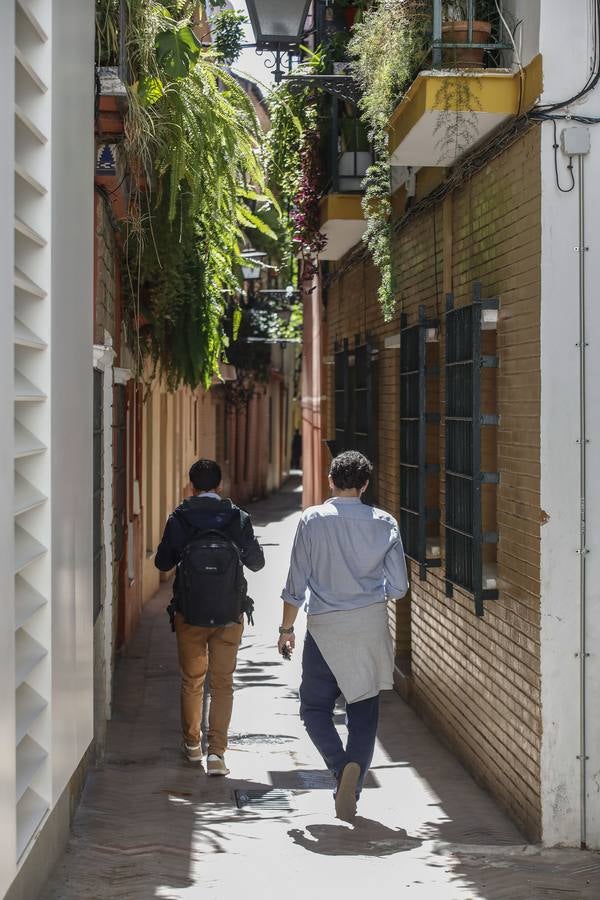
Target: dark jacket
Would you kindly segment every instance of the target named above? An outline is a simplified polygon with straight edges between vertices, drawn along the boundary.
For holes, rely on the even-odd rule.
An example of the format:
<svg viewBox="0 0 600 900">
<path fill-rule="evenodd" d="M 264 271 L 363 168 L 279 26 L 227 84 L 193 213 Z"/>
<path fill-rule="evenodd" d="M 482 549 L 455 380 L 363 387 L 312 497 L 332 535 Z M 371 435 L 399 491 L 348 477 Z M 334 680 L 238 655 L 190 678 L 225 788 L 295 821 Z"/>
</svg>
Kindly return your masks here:
<svg viewBox="0 0 600 900">
<path fill-rule="evenodd" d="M 155 566 L 162 571 L 170 571 L 180 560 L 183 549 L 192 538 L 200 532 L 215 529 L 227 535 L 240 548 L 242 563 L 253 571 L 258 571 L 265 566 L 264 554 L 254 534 L 250 516 L 228 499 L 218 500 L 210 497 L 194 496 L 187 499 L 170 515 L 165 527 L 162 539 L 155 555 Z"/>
</svg>

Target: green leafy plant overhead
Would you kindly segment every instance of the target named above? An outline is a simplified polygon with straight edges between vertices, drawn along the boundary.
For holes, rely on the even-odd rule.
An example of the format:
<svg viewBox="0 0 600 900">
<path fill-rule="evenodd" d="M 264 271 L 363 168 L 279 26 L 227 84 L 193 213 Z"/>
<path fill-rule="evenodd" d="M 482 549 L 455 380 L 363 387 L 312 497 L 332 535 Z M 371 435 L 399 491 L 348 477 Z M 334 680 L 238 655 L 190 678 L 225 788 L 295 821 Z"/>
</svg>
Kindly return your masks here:
<svg viewBox="0 0 600 900">
<path fill-rule="evenodd" d="M 248 21 L 247 17 L 238 11 L 225 9 L 213 16 L 211 20 L 211 25 L 214 37 L 214 47 L 217 53 L 228 66 L 236 61 L 240 53 L 244 37 L 244 26 Z"/>
<path fill-rule="evenodd" d="M 362 88 L 360 107 L 362 118 L 366 122 L 375 153 L 375 163 L 368 169 L 364 185 L 365 191 L 362 202 L 367 222 L 364 240 L 380 273 L 379 299 L 386 321 L 392 317 L 395 307 L 395 297 L 391 247 L 392 237 L 391 174 L 389 163 L 387 128 L 390 116 L 406 88 L 412 81 L 426 55 L 431 33 L 431 4 L 425 0 L 381 0 L 365 11 L 362 21 L 355 25 L 348 50 L 352 58 L 351 70 Z"/>
<path fill-rule="evenodd" d="M 274 230 L 262 221 L 262 210 L 279 210 L 266 186 L 261 156 L 262 136 L 251 101 L 235 78 L 222 66 L 212 49 L 203 47 L 195 35 L 197 3 L 174 2 L 166 4 L 137 0 L 126 0 L 126 34 L 129 106 L 125 123 L 124 151 L 133 186 L 125 234 L 128 297 L 128 334 L 133 348 L 139 351 L 141 371 L 144 359 L 153 361 L 152 369 L 173 389 L 182 384 L 208 387 L 218 368 L 227 340 L 223 327 L 224 297 L 239 287 L 240 248 L 250 228 L 275 237 Z M 119 45 L 117 0 L 97 0 L 97 61 L 114 65 Z"/>
<path fill-rule="evenodd" d="M 314 262 L 314 256 L 319 252 L 320 238 L 316 210 L 318 204 L 317 161 L 315 157 L 318 145 L 318 104 L 315 90 L 310 88 L 293 89 L 283 81 L 270 92 L 267 103 L 272 126 L 266 137 L 265 156 L 267 180 L 280 203 L 286 227 L 281 238 L 285 258 L 294 266 L 299 248 L 304 261 L 308 266 L 304 271 L 305 276 Z M 313 74 L 322 72 L 326 63 L 326 51 L 319 47 L 314 53 L 304 48 L 305 62 L 296 70 L 298 74 Z"/>
<path fill-rule="evenodd" d="M 158 65 L 170 79 L 182 78 L 188 75 L 198 59 L 200 48 L 191 29 L 186 24 L 157 34 L 156 39 L 156 56 Z"/>
<path fill-rule="evenodd" d="M 380 0 L 373 7 L 366 10 L 362 21 L 354 26 L 352 39 L 349 45 L 349 52 L 353 58 L 352 71 L 362 87 L 361 111 L 373 133 L 379 137 L 387 127 L 389 117 L 407 86 L 411 83 L 428 52 L 432 27 L 431 4 L 425 0 Z"/>
</svg>

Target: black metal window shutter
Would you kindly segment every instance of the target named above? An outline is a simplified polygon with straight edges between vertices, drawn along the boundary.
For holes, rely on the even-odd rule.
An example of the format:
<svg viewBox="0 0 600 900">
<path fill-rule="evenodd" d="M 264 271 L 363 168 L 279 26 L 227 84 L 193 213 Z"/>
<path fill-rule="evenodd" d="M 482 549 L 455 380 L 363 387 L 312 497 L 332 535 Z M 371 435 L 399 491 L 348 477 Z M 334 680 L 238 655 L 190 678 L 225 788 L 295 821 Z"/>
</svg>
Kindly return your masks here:
<svg viewBox="0 0 600 900">
<path fill-rule="evenodd" d="M 447 594 L 452 596 L 452 585 L 458 585 L 473 594 L 476 614 L 481 617 L 484 611 L 483 600 L 497 598 L 497 590 L 484 589 L 482 547 L 483 543 L 497 543 L 497 533 L 482 531 L 482 484 L 498 484 L 498 472 L 481 472 L 481 427 L 498 425 L 498 416 L 481 414 L 481 369 L 498 366 L 497 356 L 483 356 L 481 346 L 482 309 L 498 309 L 498 300 L 480 300 L 480 285 L 476 283 L 473 290 L 474 301 L 471 305 L 455 309 L 452 294 L 448 295 L 446 311 L 445 456 L 445 543 Z"/>
<path fill-rule="evenodd" d="M 418 324 L 409 327 L 404 324 L 401 332 L 400 353 L 400 528 L 406 554 L 420 564 L 420 577 L 424 580 L 428 567 L 441 566 L 440 558 L 428 554 L 428 538 L 439 537 L 439 506 L 427 505 L 428 484 L 432 477 L 439 478 L 439 464 L 428 463 L 427 454 L 428 437 L 431 427 L 439 425 L 439 413 L 428 412 L 428 388 L 432 378 L 439 377 L 439 367 L 427 365 L 427 334 L 437 333 L 439 322 L 425 318 L 425 310 L 420 308 Z"/>
<path fill-rule="evenodd" d="M 374 388 L 375 388 L 374 377 L 373 349 L 370 343 L 365 343 L 356 346 L 354 352 L 354 367 L 353 414 L 352 418 L 353 426 L 353 444 L 351 448 L 359 451 L 368 457 L 374 463 L 377 446 L 377 429 Z"/>
<path fill-rule="evenodd" d="M 344 340 L 341 344 L 336 344 L 334 359 L 334 406 L 335 426 L 334 445 L 332 449 L 332 456 L 349 448 L 350 438 L 350 381 L 348 341 Z"/>
</svg>

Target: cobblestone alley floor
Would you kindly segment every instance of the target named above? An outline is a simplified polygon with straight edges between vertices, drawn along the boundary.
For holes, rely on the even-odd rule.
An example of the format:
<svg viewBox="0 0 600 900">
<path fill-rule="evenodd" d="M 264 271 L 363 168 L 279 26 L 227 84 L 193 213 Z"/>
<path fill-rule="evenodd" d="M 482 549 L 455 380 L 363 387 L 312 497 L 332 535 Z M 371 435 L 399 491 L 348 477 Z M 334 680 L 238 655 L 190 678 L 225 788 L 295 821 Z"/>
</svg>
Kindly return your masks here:
<svg viewBox="0 0 600 900">
<path fill-rule="evenodd" d="M 517 830 L 396 694 L 384 694 L 380 736 L 370 777 L 361 800 L 355 828 L 334 819 L 330 780 L 298 719 L 299 654 L 288 664 L 274 650 L 280 614 L 280 595 L 299 509 L 300 493 L 293 481 L 286 490 L 253 508 L 254 521 L 267 555 L 266 570 L 250 577 L 250 591 L 257 604 L 256 626 L 247 629 L 240 652 L 228 763 L 233 773 L 227 779 L 210 779 L 181 758 L 179 748 L 178 675 L 175 646 L 165 613 L 168 585 L 148 605 L 136 637 L 118 665 L 114 720 L 110 723 L 106 763 L 90 773 L 69 846 L 42 900 L 196 900 L 344 898 L 408 898 L 412 900 L 598 900 L 600 896 L 600 855 L 575 851 L 545 851 L 526 845 Z M 299 640 L 305 623 L 300 619 Z"/>
</svg>

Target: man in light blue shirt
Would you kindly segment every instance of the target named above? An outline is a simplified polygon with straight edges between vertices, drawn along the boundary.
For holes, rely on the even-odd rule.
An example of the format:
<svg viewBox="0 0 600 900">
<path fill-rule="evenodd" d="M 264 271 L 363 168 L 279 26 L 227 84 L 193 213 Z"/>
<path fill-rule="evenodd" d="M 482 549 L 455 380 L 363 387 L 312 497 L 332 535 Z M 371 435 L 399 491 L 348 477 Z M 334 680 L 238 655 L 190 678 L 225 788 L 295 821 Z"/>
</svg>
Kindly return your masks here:
<svg viewBox="0 0 600 900">
<path fill-rule="evenodd" d="M 303 651 L 300 713 L 311 739 L 339 784 L 335 796 L 336 816 L 350 822 L 356 814 L 356 802 L 372 759 L 376 737 L 380 690 L 393 688 L 393 648 L 388 624 L 387 599 L 404 597 L 408 587 L 405 558 L 396 520 L 387 513 L 363 503 L 361 497 L 368 486 L 372 471 L 372 464 L 358 451 L 346 451 L 332 461 L 329 478 L 333 496 L 325 504 L 307 509 L 302 515 L 295 538 L 287 582 L 282 592 L 283 618 L 279 633 L 278 650 L 285 655 L 295 649 L 294 626 L 299 607 L 305 603 L 308 614 L 306 638 Z M 346 700 L 348 739 L 345 749 L 333 723 L 334 705 L 340 693 Z"/>
</svg>

